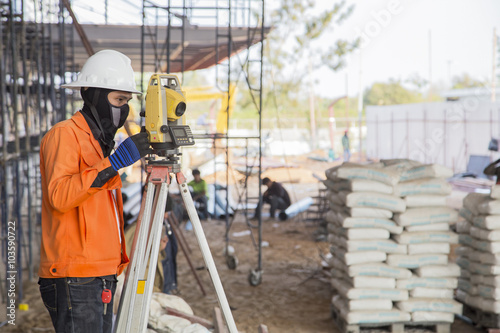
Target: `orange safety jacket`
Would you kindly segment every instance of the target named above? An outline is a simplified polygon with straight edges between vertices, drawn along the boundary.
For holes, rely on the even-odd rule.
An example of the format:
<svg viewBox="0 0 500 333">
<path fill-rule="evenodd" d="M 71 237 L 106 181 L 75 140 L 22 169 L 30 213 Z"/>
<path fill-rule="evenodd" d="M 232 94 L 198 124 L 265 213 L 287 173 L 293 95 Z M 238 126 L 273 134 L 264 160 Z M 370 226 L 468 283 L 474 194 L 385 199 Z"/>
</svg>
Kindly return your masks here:
<svg viewBox="0 0 500 333">
<path fill-rule="evenodd" d="M 105 158 L 98 142 L 94 137 L 83 115 L 78 111 L 72 118 L 56 124 L 43 138 L 40 147 L 40 162 L 42 193 L 42 226 L 41 257 L 39 271 L 39 276 L 43 278 L 82 277 L 96 277 L 122 273 L 129 261 L 126 252 L 124 232 L 123 205 L 120 189 L 123 185 L 118 174 L 100 188 L 90 188 L 99 172 L 111 166 L 109 158 Z"/>
</svg>

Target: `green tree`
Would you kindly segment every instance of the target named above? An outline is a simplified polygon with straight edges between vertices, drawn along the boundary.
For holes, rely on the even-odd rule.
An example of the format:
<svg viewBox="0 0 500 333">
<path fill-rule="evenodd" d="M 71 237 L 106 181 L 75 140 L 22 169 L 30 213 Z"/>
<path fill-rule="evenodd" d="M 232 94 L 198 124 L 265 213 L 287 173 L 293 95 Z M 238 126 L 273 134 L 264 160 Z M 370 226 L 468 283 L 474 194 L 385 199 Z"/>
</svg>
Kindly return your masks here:
<svg viewBox="0 0 500 333">
<path fill-rule="evenodd" d="M 336 27 L 342 24 L 351 14 L 354 9 L 354 5 L 349 5 L 343 0 L 332 4 L 329 10 L 321 12 L 315 9 L 315 0 L 281 0 L 280 5 L 270 13 L 268 24 L 273 27 L 266 39 L 265 45 L 263 102 L 266 113 L 271 115 L 275 112 L 283 113 L 288 117 L 308 115 L 308 106 L 309 90 L 311 83 L 308 79 L 308 74 L 324 66 L 336 71 L 344 67 L 346 56 L 360 44 L 358 40 L 350 41 L 341 39 L 331 42 L 325 42 L 325 33 L 334 32 Z M 255 109 L 253 100 L 248 89 L 240 89 L 242 96 L 238 103 L 241 108 L 239 112 L 248 112 Z M 235 117 L 239 116 L 235 112 Z"/>
<path fill-rule="evenodd" d="M 483 87 L 483 86 L 488 83 L 472 78 L 469 74 L 465 73 L 460 76 L 455 76 L 452 80 L 452 89 L 462 89 L 478 87 Z"/>
<path fill-rule="evenodd" d="M 400 80 L 390 79 L 388 83 L 378 82 L 374 83 L 371 87 L 365 90 L 364 97 L 364 105 L 386 105 L 403 104 L 423 102 L 423 97 L 419 92 L 407 89 L 402 85 Z"/>
</svg>

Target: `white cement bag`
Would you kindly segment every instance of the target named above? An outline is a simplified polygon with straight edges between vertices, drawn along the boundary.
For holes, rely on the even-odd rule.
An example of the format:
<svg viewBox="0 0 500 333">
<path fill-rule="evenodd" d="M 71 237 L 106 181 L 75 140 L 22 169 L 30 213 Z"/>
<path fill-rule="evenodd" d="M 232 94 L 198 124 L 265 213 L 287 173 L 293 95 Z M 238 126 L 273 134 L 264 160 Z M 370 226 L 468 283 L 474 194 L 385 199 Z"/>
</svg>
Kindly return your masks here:
<svg viewBox="0 0 500 333">
<path fill-rule="evenodd" d="M 456 222 L 458 218 L 458 213 L 453 209 L 449 207 L 424 207 L 422 208 L 411 208 L 407 209 L 404 213 L 394 215 L 394 219 L 399 225 L 406 226 L 411 226 L 424 225 L 434 223 L 445 223 Z"/>
<path fill-rule="evenodd" d="M 426 165 L 418 166 L 402 172 L 400 178 L 400 182 L 411 181 L 411 180 L 427 178 L 449 178 L 453 176 L 453 170 L 444 166 L 436 164 L 430 164 Z"/>
<path fill-rule="evenodd" d="M 474 240 L 473 236 L 472 238 L 469 234 L 459 234 L 458 239 L 459 237 L 459 244 L 469 247 L 473 247 Z"/>
<path fill-rule="evenodd" d="M 468 304 L 467 299 L 469 297 L 470 297 L 465 291 L 458 289 L 456 291 L 456 299 L 462 303 Z"/>
<path fill-rule="evenodd" d="M 406 208 L 405 202 L 400 198 L 396 197 L 392 195 L 372 192 L 339 192 L 340 196 L 345 199 L 344 201 L 347 207 L 357 207 L 376 208 L 389 210 L 393 212 L 404 212 Z"/>
<path fill-rule="evenodd" d="M 403 182 L 398 183 L 394 188 L 394 195 L 402 197 L 417 195 L 435 195 L 446 196 L 452 193 L 452 189 L 451 185 L 444 179 L 436 178 L 424 178 L 426 179 L 421 179 Z"/>
<path fill-rule="evenodd" d="M 411 314 L 412 318 L 411 322 L 430 322 L 449 323 L 453 323 L 454 321 L 454 314 L 452 313 L 443 312 L 425 311 L 416 311 L 412 313 Z"/>
<path fill-rule="evenodd" d="M 332 298 L 332 303 L 339 311 L 343 311 L 347 312 L 352 311 L 375 310 L 391 310 L 393 307 L 393 302 L 390 300 L 379 300 L 375 299 L 359 300 L 348 300 L 339 295 L 334 295 Z"/>
<path fill-rule="evenodd" d="M 489 299 L 500 300 L 500 288 L 492 287 L 494 286 L 484 285 L 478 285 L 477 288 L 478 294 L 482 297 Z"/>
<path fill-rule="evenodd" d="M 429 288 L 425 288 L 417 287 L 410 291 L 410 297 L 413 298 L 444 298 L 453 299 L 454 295 L 454 290 L 452 289 L 445 289 Z"/>
<path fill-rule="evenodd" d="M 478 294 L 477 287 L 468 280 L 463 278 L 459 278 L 458 281 L 458 289 L 462 290 L 471 295 L 476 295 Z"/>
<path fill-rule="evenodd" d="M 500 275 L 497 275 L 493 276 L 483 276 L 483 278 L 481 282 L 482 283 L 485 285 L 490 286 L 497 288 L 500 288 Z"/>
<path fill-rule="evenodd" d="M 390 267 L 386 264 L 376 264 L 370 264 L 354 265 L 347 267 L 347 273 L 350 277 L 361 276 L 389 277 L 399 279 L 409 279 L 412 275 L 411 271 L 405 268 Z"/>
<path fill-rule="evenodd" d="M 403 254 L 407 254 L 407 246 L 403 244 L 398 244 L 392 240 L 362 240 L 360 241 L 345 241 L 345 247 L 348 252 L 371 251 L 381 251 L 386 253 Z"/>
<path fill-rule="evenodd" d="M 473 225 L 477 227 L 489 230 L 499 230 L 500 228 L 500 215 L 479 215 L 474 217 L 472 220 Z"/>
<path fill-rule="evenodd" d="M 403 244 L 416 244 L 425 243 L 442 242 L 455 244 L 458 243 L 458 234 L 451 232 L 404 232 L 399 235 L 394 235 L 393 237 L 398 243 Z"/>
<path fill-rule="evenodd" d="M 332 204 L 339 206 L 343 206 L 344 204 L 344 202 L 338 193 L 328 190 L 325 196 Z"/>
<path fill-rule="evenodd" d="M 446 254 L 450 253 L 450 244 L 448 243 L 424 243 L 420 244 L 411 244 L 407 245 L 408 253 L 409 255 L 426 254 Z"/>
<path fill-rule="evenodd" d="M 373 277 L 357 276 L 352 278 L 352 284 L 355 288 L 386 289 L 394 289 L 396 286 L 396 282 L 395 278 L 379 277 Z"/>
<path fill-rule="evenodd" d="M 467 258 L 468 258 L 469 254 L 474 251 L 474 250 L 467 246 L 457 246 L 456 248 L 455 246 L 454 252 L 456 256 L 463 256 Z"/>
<path fill-rule="evenodd" d="M 356 207 L 351 208 L 347 207 L 345 207 L 345 211 L 348 216 L 353 217 L 372 217 L 377 218 L 388 219 L 392 218 L 393 214 L 390 210 L 382 209 L 378 208 Z"/>
<path fill-rule="evenodd" d="M 484 280 L 485 276 L 478 274 L 471 274 L 470 279 L 471 283 L 475 285 L 484 284 Z"/>
<path fill-rule="evenodd" d="M 357 179 L 377 181 L 385 184 L 393 186 L 397 184 L 399 180 L 399 173 L 398 171 L 357 166 L 353 167 L 347 166 L 342 166 L 337 169 L 334 175 L 338 178 L 345 179 Z"/>
<path fill-rule="evenodd" d="M 492 186 L 491 190 L 490 197 L 494 199 L 500 199 L 500 185 L 496 184 Z"/>
<path fill-rule="evenodd" d="M 434 223 L 432 224 L 420 225 L 412 226 L 408 226 L 406 227 L 406 231 L 411 232 L 434 231 L 449 231 L 450 227 L 448 223 Z"/>
<path fill-rule="evenodd" d="M 375 262 L 381 262 L 385 261 L 387 257 L 386 253 L 379 251 L 365 251 L 361 252 L 348 252 L 344 254 L 344 261 L 347 266 L 350 266 L 355 264 L 359 264 Z"/>
<path fill-rule="evenodd" d="M 411 320 L 411 315 L 406 312 L 395 310 L 388 310 L 386 311 L 355 311 L 347 313 L 344 318 L 348 324 L 357 324 L 361 323 L 365 324 L 372 323 L 386 323 L 407 322 Z"/>
<path fill-rule="evenodd" d="M 407 279 L 398 279 L 396 282 L 396 287 L 400 289 L 406 289 L 411 290 L 417 287 L 430 288 L 449 289 L 453 289 L 457 288 L 458 282 L 458 278 L 430 278 L 412 277 Z"/>
<path fill-rule="evenodd" d="M 421 267 L 416 270 L 416 274 L 420 277 L 460 277 L 460 268 L 456 263 L 451 263 L 446 265 L 435 265 L 425 266 Z"/>
<path fill-rule="evenodd" d="M 470 231 L 471 236 L 472 236 L 478 239 L 493 241 L 499 241 L 500 239 L 500 230 L 488 230 L 480 228 L 473 226 L 471 226 Z"/>
<path fill-rule="evenodd" d="M 400 289 L 381 289 L 359 288 L 352 288 L 347 292 L 346 297 L 349 299 L 388 299 L 394 301 L 403 300 L 407 300 L 409 296 L 408 295 L 408 290 Z"/>
<path fill-rule="evenodd" d="M 465 207 L 463 207 L 459 209 L 459 215 L 466 219 L 466 220 L 471 221 L 472 221 L 475 216 L 472 211 Z"/>
<path fill-rule="evenodd" d="M 448 256 L 441 254 L 433 254 L 411 255 L 389 254 L 386 261 L 389 266 L 399 267 L 413 269 L 421 267 L 427 265 L 446 265 L 448 262 Z"/>
<path fill-rule="evenodd" d="M 446 206 L 447 201 L 445 196 L 433 195 L 411 195 L 404 198 L 407 208 L 428 207 L 442 206 Z"/>
<path fill-rule="evenodd" d="M 408 159 L 384 159 L 380 160 L 387 169 L 407 170 L 419 165 L 422 165 L 422 163 L 414 160 Z"/>
<path fill-rule="evenodd" d="M 479 307 L 482 310 L 488 312 L 496 313 L 496 314 L 500 313 L 500 302 L 492 299 L 486 299 L 482 297 L 478 296 L 474 297 L 470 297 L 477 301 L 475 305 L 473 302 L 473 306 Z"/>
<path fill-rule="evenodd" d="M 457 233 L 468 233 L 470 232 L 470 228 L 472 225 L 468 220 L 462 219 L 464 220 L 459 220 L 456 224 L 456 229 Z"/>
<path fill-rule="evenodd" d="M 345 215 L 341 215 L 339 216 L 341 223 L 342 227 L 347 228 L 380 228 L 387 229 L 390 233 L 399 234 L 403 231 L 402 227 L 397 225 L 394 221 L 387 219 L 380 218 L 362 217 L 349 217 Z"/>
<path fill-rule="evenodd" d="M 489 275 L 500 275 L 500 266 L 498 265 L 493 265 L 483 264 L 475 262 L 471 262 L 470 265 L 469 271 L 474 274 Z"/>
<path fill-rule="evenodd" d="M 473 237 L 470 237 L 472 241 L 472 247 L 478 250 L 486 252 L 495 253 L 500 253 L 500 242 L 489 241 L 479 240 Z"/>
<path fill-rule="evenodd" d="M 354 192 L 373 192 L 389 194 L 393 194 L 393 186 L 377 181 L 370 180 L 354 179 L 344 180 L 334 183 L 334 190 L 337 192 L 343 191 Z"/>
<path fill-rule="evenodd" d="M 345 237 L 349 240 L 372 239 L 390 239 L 390 234 L 388 230 L 379 228 L 352 228 L 350 229 L 345 229 Z"/>
<path fill-rule="evenodd" d="M 445 312 L 457 314 L 462 314 L 462 304 L 452 299 L 425 298 L 410 298 L 404 301 L 396 302 L 396 307 L 403 311 L 412 312 L 420 311 L 439 312 Z"/>
<path fill-rule="evenodd" d="M 464 208 L 472 213 L 472 215 L 480 215 L 478 208 L 480 204 L 486 201 L 490 201 L 491 199 L 487 194 L 479 193 L 469 193 L 463 200 L 463 204 Z"/>
</svg>

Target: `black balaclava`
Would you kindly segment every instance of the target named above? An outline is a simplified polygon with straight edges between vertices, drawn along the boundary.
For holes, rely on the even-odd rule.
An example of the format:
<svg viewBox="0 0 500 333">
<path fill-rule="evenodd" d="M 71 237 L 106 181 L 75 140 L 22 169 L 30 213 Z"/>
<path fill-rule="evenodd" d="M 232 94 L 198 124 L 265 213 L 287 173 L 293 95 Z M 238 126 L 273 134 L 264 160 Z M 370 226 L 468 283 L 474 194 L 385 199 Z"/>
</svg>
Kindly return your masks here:
<svg viewBox="0 0 500 333">
<path fill-rule="evenodd" d="M 92 121 L 94 126 L 89 124 L 90 128 L 94 127 L 93 134 L 96 140 L 100 143 L 104 156 L 109 156 L 114 146 L 114 137 L 118 128 L 123 126 L 129 113 L 129 108 L 128 104 L 118 107 L 111 104 L 108 99 L 108 94 L 114 90 L 99 88 L 89 88 L 85 91 L 82 87 L 81 92 L 84 103 L 82 111 L 86 117 L 87 121 Z"/>
</svg>

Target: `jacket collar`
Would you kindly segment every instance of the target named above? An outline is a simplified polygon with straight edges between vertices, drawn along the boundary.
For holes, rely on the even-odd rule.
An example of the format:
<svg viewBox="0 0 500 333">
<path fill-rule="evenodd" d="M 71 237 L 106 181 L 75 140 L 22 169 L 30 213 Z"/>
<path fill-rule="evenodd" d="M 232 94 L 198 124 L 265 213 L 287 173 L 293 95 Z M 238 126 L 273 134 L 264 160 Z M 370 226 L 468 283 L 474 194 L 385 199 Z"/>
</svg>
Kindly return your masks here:
<svg viewBox="0 0 500 333">
<path fill-rule="evenodd" d="M 79 111 L 73 115 L 71 119 L 75 124 L 89 135 L 91 142 L 95 149 L 98 153 L 101 158 L 104 158 L 103 152 L 101 147 L 99 143 L 95 138 L 97 136 L 94 134 L 99 134 L 100 130 L 99 129 L 95 129 L 91 130 L 87 121 L 81 111 Z M 99 131 L 99 133 L 94 133 L 95 130 Z"/>
</svg>

